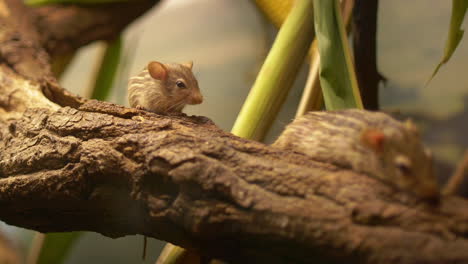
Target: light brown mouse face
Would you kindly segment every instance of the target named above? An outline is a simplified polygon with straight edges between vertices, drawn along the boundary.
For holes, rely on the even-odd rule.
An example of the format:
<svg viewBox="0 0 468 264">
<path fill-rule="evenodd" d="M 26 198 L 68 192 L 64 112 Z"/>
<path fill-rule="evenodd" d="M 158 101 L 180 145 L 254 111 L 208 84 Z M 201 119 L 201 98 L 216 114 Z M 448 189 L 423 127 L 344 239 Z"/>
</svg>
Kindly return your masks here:
<svg viewBox="0 0 468 264">
<path fill-rule="evenodd" d="M 438 185 L 432 167 L 433 164 L 431 156 L 427 155 L 427 154 L 420 145 L 421 149 L 402 149 L 400 150 L 396 149 L 394 155 L 391 155 L 389 162 L 390 167 L 389 170 L 393 170 L 393 174 L 399 184 L 399 187 L 411 190 L 413 192 L 422 198 L 433 199 L 437 198 L 439 194 Z M 411 157 L 406 153 L 412 153 Z M 413 152 L 406 152 L 409 150 Z M 394 168 L 391 168 L 392 164 Z"/>
<path fill-rule="evenodd" d="M 163 94 L 173 102 L 179 104 L 199 104 L 203 102 L 203 97 L 198 86 L 198 82 L 192 72 L 193 63 L 189 62 L 180 64 L 164 64 L 157 62 L 150 62 L 148 65 L 148 73 L 155 79 L 161 81 Z"/>
<path fill-rule="evenodd" d="M 436 178 L 433 172 L 433 165 L 431 153 L 421 144 L 418 134 L 413 131 L 404 128 L 399 130 L 404 132 L 398 134 L 386 135 L 383 131 L 375 129 L 364 132 L 362 138 L 363 142 L 375 152 L 379 158 L 382 169 L 385 175 L 383 177 L 387 180 L 395 184 L 399 188 L 412 192 L 422 198 L 434 200 L 439 196 L 438 186 Z"/>
</svg>

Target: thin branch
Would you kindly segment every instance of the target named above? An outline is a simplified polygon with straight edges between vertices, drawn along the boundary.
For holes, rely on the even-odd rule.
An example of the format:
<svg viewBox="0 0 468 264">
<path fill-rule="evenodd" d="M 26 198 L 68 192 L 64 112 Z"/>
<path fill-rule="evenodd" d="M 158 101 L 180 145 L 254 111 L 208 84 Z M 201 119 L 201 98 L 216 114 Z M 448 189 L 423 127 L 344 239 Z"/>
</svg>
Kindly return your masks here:
<svg viewBox="0 0 468 264">
<path fill-rule="evenodd" d="M 454 173 L 449 179 L 445 186 L 444 185 L 443 193 L 447 195 L 456 195 L 460 186 L 466 178 L 468 174 L 468 150 L 466 150 L 462 159 L 457 166 L 457 167 Z"/>
<path fill-rule="evenodd" d="M 377 52 L 376 48 L 377 20 L 378 4 L 379 0 L 368 1 L 360 0 L 356 0 L 355 3 L 353 19 L 353 46 L 356 69 L 356 73 L 365 109 L 374 110 L 379 110 L 378 88 L 380 81 L 385 80 L 378 71 L 377 66 Z"/>
</svg>

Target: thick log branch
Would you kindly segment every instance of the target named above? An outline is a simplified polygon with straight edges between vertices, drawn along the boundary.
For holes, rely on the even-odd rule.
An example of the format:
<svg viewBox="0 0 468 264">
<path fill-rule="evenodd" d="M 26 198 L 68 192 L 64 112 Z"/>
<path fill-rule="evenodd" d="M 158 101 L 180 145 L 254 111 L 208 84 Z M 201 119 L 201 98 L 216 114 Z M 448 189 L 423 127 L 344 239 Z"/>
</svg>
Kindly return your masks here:
<svg viewBox="0 0 468 264">
<path fill-rule="evenodd" d="M 408 264 L 418 260 L 432 260 L 436 263 L 457 259 L 466 259 L 466 213 L 467 202 L 460 199 L 446 198 L 436 207 L 428 205 L 365 176 L 314 161 L 309 158 L 238 138 L 221 131 L 205 118 L 178 116 L 168 117 L 155 115 L 91 100 L 79 109 L 63 108 L 56 111 L 45 109 L 30 109 L 21 118 L 3 127 L 0 163 L 0 202 L 3 209 L 0 216 L 5 221 L 44 232 L 80 230 L 93 230 L 113 237 L 137 233 L 155 237 L 212 254 L 230 258 L 248 256 L 271 261 L 292 259 L 299 262 L 320 256 L 328 260 L 354 262 L 364 261 L 385 263 L 395 258 L 406 258 Z M 351 261 L 348 257 L 355 254 L 361 256 Z M 390 255 L 380 256 L 386 250 Z"/>
<path fill-rule="evenodd" d="M 41 37 L 41 41 L 47 52 L 53 56 L 69 53 L 95 40 L 107 40 L 115 38 L 126 26 L 159 2 L 159 0 L 140 0 L 126 2 L 95 5 L 77 6 L 79 5 L 52 5 L 41 7 L 34 9 L 30 9 L 37 29 Z"/>
<path fill-rule="evenodd" d="M 238 260 L 248 257 L 253 261 L 287 262 L 292 260 L 300 263 L 319 258 L 334 262 L 361 263 L 387 263 L 398 260 L 404 263 L 442 263 L 457 260 L 468 260 L 467 221 L 467 201 L 453 197 L 446 197 L 437 206 L 426 204 L 405 193 L 401 193 L 371 178 L 326 164 L 316 162 L 307 157 L 238 138 L 222 131 L 204 117 L 161 116 L 91 100 L 77 109 L 63 108 L 53 111 L 46 109 L 29 109 L 21 118 L 3 126 L 0 161 L 0 189 L 1 219 L 9 223 L 45 232 L 91 230 L 113 237 L 131 234 L 144 234 L 223 258 Z"/>
<path fill-rule="evenodd" d="M 428 204 L 365 175 L 324 163 L 317 162 L 306 156 L 236 137 L 219 129 L 207 117 L 163 116 L 102 102 L 84 100 L 67 93 L 57 85 L 50 89 L 55 82 L 48 69 L 48 56 L 37 42 L 33 30 L 21 30 L 13 23 L 18 2 L 7 0 L 9 16 L 0 10 L 0 61 L 0 219 L 8 223 L 45 232 L 88 230 L 115 237 L 133 234 L 143 234 L 196 250 L 204 254 L 243 263 L 308 263 L 321 260 L 330 263 L 468 263 L 468 201 L 452 196 L 443 197 L 438 205 Z M 40 56 L 26 57 L 23 52 L 36 51 Z M 37 75 L 38 65 L 42 67 L 41 75 Z M 52 93 L 45 96 L 42 91 Z"/>
</svg>

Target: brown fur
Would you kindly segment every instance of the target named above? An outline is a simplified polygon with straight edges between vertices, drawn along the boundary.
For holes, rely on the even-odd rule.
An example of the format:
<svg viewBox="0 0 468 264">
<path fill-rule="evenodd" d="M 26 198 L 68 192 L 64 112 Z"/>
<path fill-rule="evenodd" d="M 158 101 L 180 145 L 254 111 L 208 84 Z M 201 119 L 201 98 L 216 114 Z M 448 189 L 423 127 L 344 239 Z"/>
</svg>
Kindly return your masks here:
<svg viewBox="0 0 468 264">
<path fill-rule="evenodd" d="M 137 75 L 129 79 L 128 89 L 130 106 L 144 109 L 152 112 L 159 113 L 181 112 L 186 104 L 198 104 L 203 101 L 203 97 L 199 89 L 197 80 L 193 74 L 190 63 L 178 64 L 163 64 L 167 72 L 157 75 L 164 75 L 163 79 L 156 79 L 151 76 L 148 71 L 148 67 L 146 67 Z M 187 88 L 181 88 L 176 85 L 178 81 L 183 82 Z"/>
<path fill-rule="evenodd" d="M 275 142 L 274 146 L 302 153 L 310 156 L 319 161 L 330 162 L 339 166 L 349 168 L 369 175 L 425 198 L 433 198 L 438 197 L 439 193 L 436 179 L 433 173 L 431 155 L 422 144 L 417 129 L 410 123 L 402 123 L 383 113 L 351 109 L 338 111 L 320 112 L 311 112 L 295 120 L 290 124 Z"/>
</svg>

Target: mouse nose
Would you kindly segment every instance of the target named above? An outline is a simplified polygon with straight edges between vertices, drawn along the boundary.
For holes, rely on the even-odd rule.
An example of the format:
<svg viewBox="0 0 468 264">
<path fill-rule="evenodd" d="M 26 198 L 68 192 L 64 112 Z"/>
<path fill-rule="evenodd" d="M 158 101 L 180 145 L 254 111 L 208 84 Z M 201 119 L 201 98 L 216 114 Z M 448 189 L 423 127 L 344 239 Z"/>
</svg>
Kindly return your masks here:
<svg viewBox="0 0 468 264">
<path fill-rule="evenodd" d="M 189 103 L 192 104 L 201 104 L 203 101 L 203 96 L 199 93 L 192 95 L 191 99 Z"/>
</svg>

